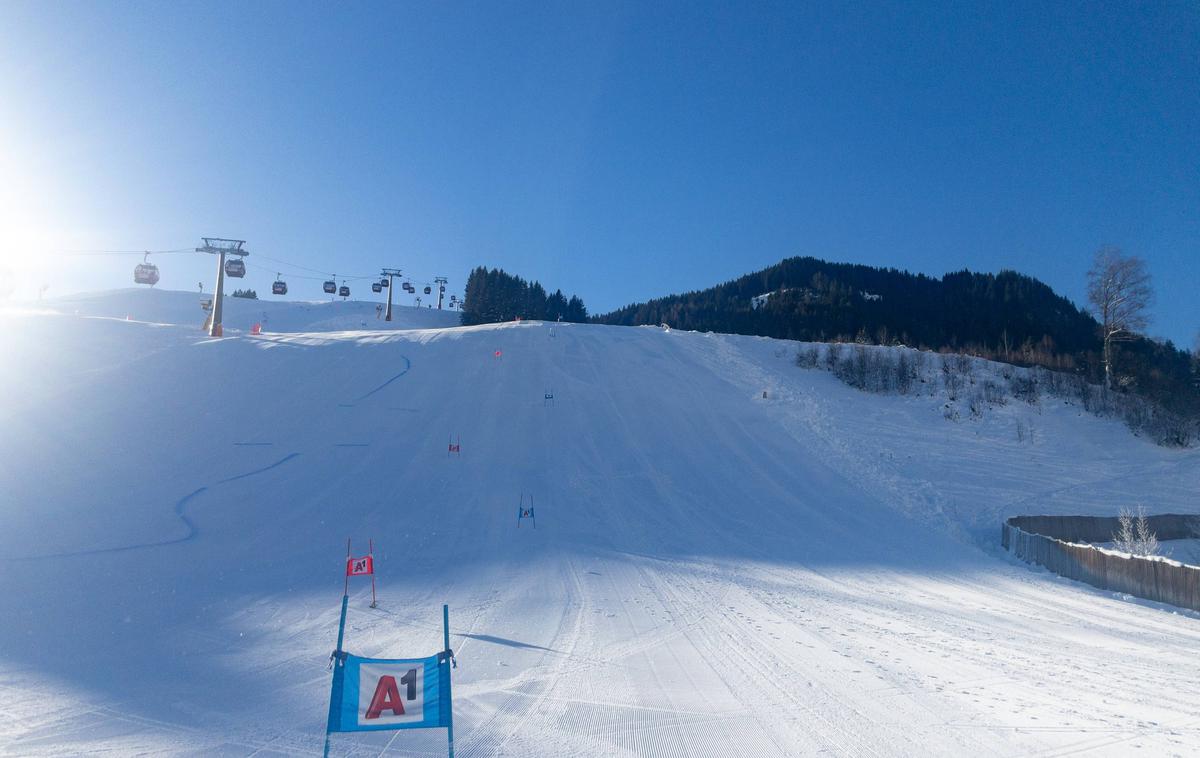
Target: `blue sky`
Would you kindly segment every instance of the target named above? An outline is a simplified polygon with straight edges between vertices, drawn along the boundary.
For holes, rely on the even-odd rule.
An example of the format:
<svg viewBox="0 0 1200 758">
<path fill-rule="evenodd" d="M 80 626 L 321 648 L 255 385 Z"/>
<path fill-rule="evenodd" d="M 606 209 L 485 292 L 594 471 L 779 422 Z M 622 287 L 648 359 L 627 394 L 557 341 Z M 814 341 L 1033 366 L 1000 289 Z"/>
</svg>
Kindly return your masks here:
<svg viewBox="0 0 1200 758">
<path fill-rule="evenodd" d="M 18 272 L 25 293 L 46 282 L 49 294 L 131 285 L 132 256 L 61 256 L 53 250 L 172 249 L 197 245 L 202 234 L 245 238 L 251 252 L 247 282 L 263 293 L 279 268 L 256 253 L 343 277 L 396 265 L 423 282 L 443 273 L 458 293 L 471 266 L 498 266 L 581 296 L 594 313 L 654 296 L 712 285 L 796 254 L 925 272 L 1014 269 L 1036 276 L 1081 304 L 1085 270 L 1099 245 L 1114 244 L 1149 261 L 1158 295 L 1151 332 L 1189 346 L 1200 324 L 1200 10 L 1196 3 L 678 3 L 189 3 L 7 2 L 0 6 L 0 264 Z M 164 286 L 187 290 L 212 277 L 212 260 L 190 254 L 160 257 Z M 313 273 L 293 267 L 292 294 L 317 298 L 320 283 L 295 277 Z"/>
</svg>

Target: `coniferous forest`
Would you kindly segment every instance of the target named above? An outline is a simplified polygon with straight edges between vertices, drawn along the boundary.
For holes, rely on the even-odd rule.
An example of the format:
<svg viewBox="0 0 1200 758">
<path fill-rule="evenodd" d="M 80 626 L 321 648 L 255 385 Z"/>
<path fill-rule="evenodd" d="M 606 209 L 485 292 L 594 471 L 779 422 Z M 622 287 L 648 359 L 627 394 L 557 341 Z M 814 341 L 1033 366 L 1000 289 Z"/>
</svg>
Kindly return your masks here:
<svg viewBox="0 0 1200 758">
<path fill-rule="evenodd" d="M 461 314 L 461 324 L 466 325 L 510 321 L 517 318 L 585 323 L 588 316 L 586 307 L 580 298 L 574 295 L 568 298 L 559 290 L 549 294 L 538 281 L 530 282 L 501 270 L 478 267 L 471 272 L 466 285 L 464 305 Z"/>
<path fill-rule="evenodd" d="M 1094 382 L 1102 381 L 1101 342 L 1096 319 L 1037 279 L 1010 270 L 990 275 L 961 270 L 939 278 L 854 264 L 832 263 L 809 257 L 797 257 L 708 289 L 655 299 L 594 317 L 593 322 L 620 325 L 666 324 L 679 329 L 753 335 L 808 341 L 900 344 L 939 351 L 961 352 L 1020 365 L 1034 365 L 1079 374 Z M 1122 379 L 1119 390 L 1140 393 L 1174 411 L 1192 415 L 1200 413 L 1200 387 L 1192 355 L 1170 343 L 1141 337 L 1120 344 L 1113 362 Z"/>
</svg>

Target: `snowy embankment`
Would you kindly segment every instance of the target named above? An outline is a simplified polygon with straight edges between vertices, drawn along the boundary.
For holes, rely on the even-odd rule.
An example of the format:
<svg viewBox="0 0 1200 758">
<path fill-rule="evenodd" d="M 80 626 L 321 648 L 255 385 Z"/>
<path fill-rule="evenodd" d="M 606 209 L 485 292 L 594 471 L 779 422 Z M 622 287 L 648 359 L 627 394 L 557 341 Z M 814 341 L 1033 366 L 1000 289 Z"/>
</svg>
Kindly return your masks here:
<svg viewBox="0 0 1200 758">
<path fill-rule="evenodd" d="M 438 605 L 451 607 L 457 755 L 914 755 L 1107 753 L 1190 754 L 1200 750 L 1200 618 L 1067 582 L 1004 557 L 996 544 L 1002 517 L 1023 513 L 1104 513 L 1142 501 L 1155 511 L 1197 512 L 1200 453 L 1154 447 L 1122 427 L 1055 400 L 999 406 L 977 417 L 946 420 L 942 397 L 865 395 L 823 372 L 798 369 L 795 343 L 652 329 L 534 323 L 399 331 L 325 331 L 340 305 L 278 305 L 262 337 L 234 333 L 235 308 L 223 341 L 198 335 L 196 313 L 135 313 L 144 293 L 117 293 L 57 316 L 28 310 L 0 314 L 6 359 L 0 371 L 0 566 L 0 750 L 16 755 L 78 753 L 318 754 L 321 749 L 346 537 L 375 540 L 381 607 L 369 609 L 369 588 L 353 585 L 347 648 L 365 656 L 427 655 L 440 645 Z M 441 732 L 338 736 L 334 754 L 435 754 L 445 746 Z M 514 528 L 520 493 L 536 498 L 538 530 Z M 449 436 L 461 437 L 462 456 L 447 455 Z"/>
</svg>

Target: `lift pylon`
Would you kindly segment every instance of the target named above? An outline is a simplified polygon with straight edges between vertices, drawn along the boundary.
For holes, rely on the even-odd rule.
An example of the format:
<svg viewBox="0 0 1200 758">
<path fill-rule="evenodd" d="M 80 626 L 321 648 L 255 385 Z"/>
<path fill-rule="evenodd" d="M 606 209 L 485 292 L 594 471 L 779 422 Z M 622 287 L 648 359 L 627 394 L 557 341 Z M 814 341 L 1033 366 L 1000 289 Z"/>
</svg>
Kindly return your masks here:
<svg viewBox="0 0 1200 758">
<path fill-rule="evenodd" d="M 446 277 L 434 277 L 434 281 L 438 286 L 438 304 L 437 306 L 438 310 L 442 310 L 443 301 L 446 285 L 448 281 Z"/>
<path fill-rule="evenodd" d="M 401 270 L 394 268 L 381 268 L 381 276 L 388 278 L 388 292 L 386 309 L 385 314 L 385 321 L 392 321 L 392 294 L 394 287 L 392 286 L 394 278 L 401 276 Z"/>
<path fill-rule="evenodd" d="M 246 241 L 220 238 L 213 238 L 203 237 L 204 246 L 194 249 L 198 252 L 218 255 L 217 282 L 209 322 L 209 335 L 213 337 L 221 337 L 223 332 L 222 325 L 222 305 L 226 256 L 231 255 L 243 257 L 249 254 L 243 247 Z"/>
</svg>

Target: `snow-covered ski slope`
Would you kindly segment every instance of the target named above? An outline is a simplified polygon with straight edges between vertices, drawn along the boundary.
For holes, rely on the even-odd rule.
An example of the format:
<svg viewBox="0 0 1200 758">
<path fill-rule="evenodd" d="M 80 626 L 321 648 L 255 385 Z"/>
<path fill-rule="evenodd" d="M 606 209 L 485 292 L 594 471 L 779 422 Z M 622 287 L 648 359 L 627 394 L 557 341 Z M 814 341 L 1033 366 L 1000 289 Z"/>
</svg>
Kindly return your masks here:
<svg viewBox="0 0 1200 758">
<path fill-rule="evenodd" d="M 223 308 L 223 324 L 226 334 L 248 333 L 256 323 L 269 332 L 412 329 L 454 326 L 460 324 L 459 313 L 426 307 L 419 308 L 400 304 L 412 299 L 398 290 L 395 296 L 392 322 L 383 321 L 376 307 L 385 304 L 386 292 L 369 301 L 329 298 L 317 301 L 284 300 L 269 296 L 263 299 L 247 299 L 225 296 Z M 207 316 L 200 303 L 212 299 L 211 293 L 192 293 L 147 289 L 128 289 L 114 292 L 88 293 L 49 299 L 41 303 L 24 305 L 25 309 L 39 310 L 68 315 L 118 318 L 164 324 L 202 326 Z"/>
<path fill-rule="evenodd" d="M 115 293 L 84 307 L 52 304 L 0 313 L 0 753 L 25 756 L 71 754 L 316 755 L 322 746 L 346 538 L 375 541 L 380 604 L 371 610 L 369 582 L 353 581 L 346 649 L 378 658 L 430 655 L 441 647 L 440 604 L 450 605 L 458 756 L 683 755 L 1195 755 L 1200 749 L 1200 617 L 1075 584 L 1010 560 L 996 549 L 1000 517 L 1017 513 L 1104 512 L 1141 501 L 1155 511 L 1200 511 L 1200 453 L 1154 448 L 1120 426 L 1053 401 L 997 407 L 978 420 L 946 421 L 940 398 L 863 395 L 825 373 L 795 367 L 795 343 L 654 329 L 536 323 L 397 331 L 325 331 L 307 305 L 274 305 L 266 334 L 209 340 L 196 331 L 194 294 L 173 322 L 171 304 L 138 320 L 142 305 L 171 293 Z M 334 755 L 435 755 L 445 751 L 444 731 L 334 735 Z M 534 496 L 538 528 L 515 522 L 520 493 Z M 1035 427 L 1034 443 L 1015 439 L 1016 420 Z M 310 324 L 312 331 L 272 332 L 275 323 Z M 461 437 L 462 456 L 447 455 L 449 436 Z"/>
</svg>

